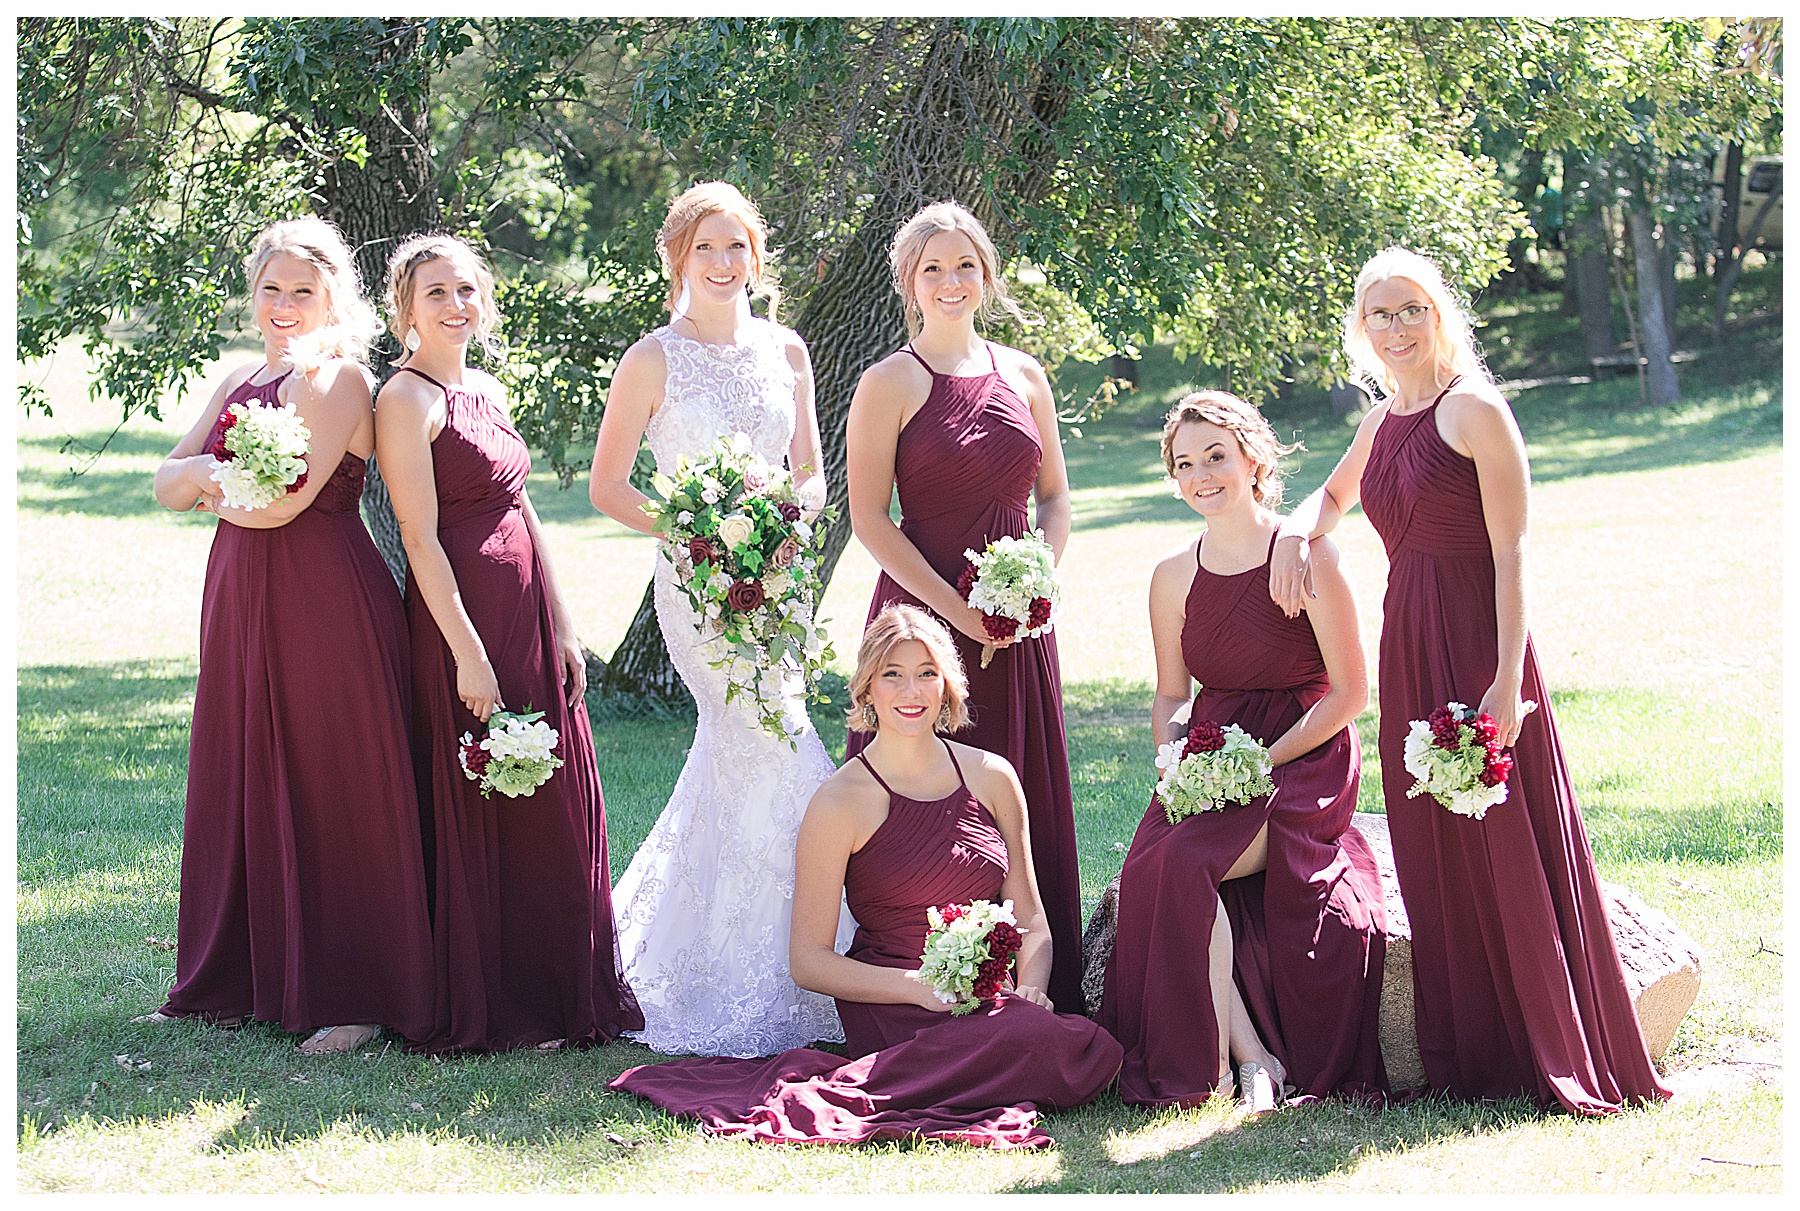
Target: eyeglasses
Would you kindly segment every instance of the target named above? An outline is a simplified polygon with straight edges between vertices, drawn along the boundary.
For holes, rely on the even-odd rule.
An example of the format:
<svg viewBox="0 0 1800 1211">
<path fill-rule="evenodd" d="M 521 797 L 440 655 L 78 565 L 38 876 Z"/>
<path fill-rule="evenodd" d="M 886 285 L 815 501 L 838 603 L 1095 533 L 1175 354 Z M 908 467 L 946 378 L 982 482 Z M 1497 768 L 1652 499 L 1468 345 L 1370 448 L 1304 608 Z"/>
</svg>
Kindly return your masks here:
<svg viewBox="0 0 1800 1211">
<path fill-rule="evenodd" d="M 1380 309 L 1367 313 L 1363 318 L 1367 329 L 1371 331 L 1387 331 L 1396 319 L 1408 326 L 1416 326 L 1422 322 L 1431 309 L 1429 305 L 1414 304 L 1403 307 L 1395 314 Z"/>
</svg>

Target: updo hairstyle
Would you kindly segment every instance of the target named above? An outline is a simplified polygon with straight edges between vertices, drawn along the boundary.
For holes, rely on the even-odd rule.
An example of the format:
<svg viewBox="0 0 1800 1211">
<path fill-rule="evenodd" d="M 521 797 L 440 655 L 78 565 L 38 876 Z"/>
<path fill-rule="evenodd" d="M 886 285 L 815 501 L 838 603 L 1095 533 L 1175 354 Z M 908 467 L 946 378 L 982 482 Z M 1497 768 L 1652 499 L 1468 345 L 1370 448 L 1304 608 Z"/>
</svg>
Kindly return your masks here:
<svg viewBox="0 0 1800 1211">
<path fill-rule="evenodd" d="M 768 299 L 768 318 L 774 321 L 781 294 L 775 279 L 774 255 L 767 247 L 768 227 L 757 206 L 736 187 L 720 180 L 696 184 L 679 195 L 671 204 L 656 240 L 656 248 L 670 280 L 665 306 L 673 312 L 685 286 L 685 261 L 693 246 L 699 224 L 710 215 L 725 213 L 741 221 L 748 234 L 751 257 L 751 290 Z"/>
<path fill-rule="evenodd" d="M 501 317 L 496 301 L 494 276 L 483 258 L 466 240 L 451 235 L 434 233 L 411 235 L 397 247 L 389 259 L 386 275 L 385 305 L 391 331 L 404 345 L 406 332 L 412 325 L 411 317 L 415 294 L 417 272 L 424 265 L 435 260 L 464 258 L 470 263 L 481 304 L 481 317 L 473 338 L 490 358 L 499 359 L 504 347 L 498 333 Z"/>
<path fill-rule="evenodd" d="M 922 328 L 922 311 L 914 294 L 913 281 L 929 240 L 940 233 L 959 231 L 968 236 L 975 247 L 983 272 L 983 301 L 976 317 L 987 322 L 1003 311 L 1021 324 L 1032 323 L 1032 319 L 1008 294 L 999 266 L 997 251 L 983 224 L 968 210 L 954 201 L 943 201 L 927 205 L 898 229 L 890 249 L 893 288 L 903 300 L 908 331 L 916 337 Z"/>
<path fill-rule="evenodd" d="M 1162 458 L 1169 477 L 1174 477 L 1173 440 L 1179 429 L 1186 424 L 1202 422 L 1210 423 L 1231 432 L 1254 468 L 1252 486 L 1254 502 L 1265 507 L 1277 507 L 1282 499 L 1283 481 L 1278 465 L 1281 457 L 1305 447 L 1299 442 L 1288 444 L 1280 442 L 1268 421 L 1257 408 L 1236 396 L 1222 391 L 1209 390 L 1194 392 L 1182 398 L 1166 415 L 1161 441 Z"/>
</svg>

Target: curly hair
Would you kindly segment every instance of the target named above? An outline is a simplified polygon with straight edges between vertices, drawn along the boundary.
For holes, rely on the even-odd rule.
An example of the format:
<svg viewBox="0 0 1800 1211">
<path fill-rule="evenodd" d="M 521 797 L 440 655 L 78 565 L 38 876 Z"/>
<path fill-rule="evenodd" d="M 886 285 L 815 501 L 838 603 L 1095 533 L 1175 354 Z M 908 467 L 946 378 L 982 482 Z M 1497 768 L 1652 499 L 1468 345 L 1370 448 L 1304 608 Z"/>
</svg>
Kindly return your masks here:
<svg viewBox="0 0 1800 1211">
<path fill-rule="evenodd" d="M 1168 475 L 1174 476 L 1173 439 L 1183 425 L 1202 422 L 1214 424 L 1232 433 L 1254 468 L 1252 489 L 1255 502 L 1266 507 L 1278 507 L 1283 495 L 1283 481 L 1279 468 L 1280 457 L 1305 448 L 1301 443 L 1281 443 L 1265 417 L 1253 405 L 1227 392 L 1209 390 L 1194 392 L 1184 397 L 1166 414 L 1161 441 L 1161 453 Z"/>
<path fill-rule="evenodd" d="M 326 319 L 321 328 L 289 344 L 288 360 L 304 373 L 309 373 L 330 359 L 343 358 L 367 367 L 369 348 L 380 331 L 380 320 L 362 290 L 352 253 L 340 231 L 330 222 L 313 216 L 272 223 L 260 233 L 244 263 L 245 279 L 252 294 L 271 261 L 278 256 L 290 256 L 311 266 L 318 276 L 326 307 Z"/>
<path fill-rule="evenodd" d="M 391 332 L 404 343 L 405 334 L 410 326 L 417 272 L 424 265 L 434 260 L 466 258 L 471 266 L 481 303 L 481 316 L 474 338 L 488 356 L 497 360 L 503 355 L 504 345 L 497 332 L 502 318 L 496 302 L 494 276 L 482 256 L 464 239 L 446 234 L 427 233 L 409 236 L 391 253 L 386 272 L 385 304 Z"/>
</svg>

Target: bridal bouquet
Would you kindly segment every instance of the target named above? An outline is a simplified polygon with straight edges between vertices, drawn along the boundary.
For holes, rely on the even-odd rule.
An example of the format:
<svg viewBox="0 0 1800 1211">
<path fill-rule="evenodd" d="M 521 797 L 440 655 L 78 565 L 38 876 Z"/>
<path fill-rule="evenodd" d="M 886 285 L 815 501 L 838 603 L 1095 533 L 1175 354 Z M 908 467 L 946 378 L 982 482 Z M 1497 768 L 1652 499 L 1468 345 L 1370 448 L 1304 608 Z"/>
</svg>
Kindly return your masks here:
<svg viewBox="0 0 1800 1211">
<path fill-rule="evenodd" d="M 299 490 L 307 482 L 307 465 L 304 460 L 311 434 L 291 404 L 268 405 L 233 403 L 221 419 L 222 431 L 209 450 L 215 462 L 209 478 L 221 486 L 224 506 L 247 510 L 264 508 L 288 494 Z"/>
<path fill-rule="evenodd" d="M 1021 945 L 1023 931 L 1017 928 L 1011 899 L 998 906 L 987 900 L 976 900 L 965 906 L 930 907 L 926 912 L 929 925 L 920 967 L 913 977 L 927 984 L 939 1001 L 952 1005 L 952 1015 L 966 1015 L 997 994 Z"/>
<path fill-rule="evenodd" d="M 1040 529 L 1019 537 L 1005 536 L 990 542 L 981 553 L 965 549 L 967 564 L 957 583 L 958 591 L 971 606 L 983 613 L 983 624 L 989 636 L 996 640 L 1033 638 L 1049 632 L 1060 593 L 1054 554 Z M 986 668 L 996 648 L 990 644 L 983 647 L 981 666 Z"/>
<path fill-rule="evenodd" d="M 790 743 L 804 727 L 804 714 L 786 711 L 786 680 L 797 672 L 807 695 L 823 700 L 816 686 L 834 653 L 814 614 L 822 588 L 819 567 L 830 509 L 825 510 L 816 525 L 805 520 L 790 472 L 764 463 L 742 432 L 720 439 L 711 453 L 696 462 L 682 457 L 672 478 L 658 474 L 652 484 L 664 499 L 643 505 L 663 533 L 663 549 L 676 571 L 676 582 L 699 616 L 698 629 L 719 654 L 708 663 L 727 672 L 727 703 L 742 694 L 753 702 L 763 730 Z"/>
<path fill-rule="evenodd" d="M 565 763 L 552 755 L 560 739 L 558 731 L 542 721 L 545 712 L 514 713 L 496 709 L 489 717 L 486 736 L 477 742 L 472 732 L 465 732 L 460 739 L 458 757 L 466 777 L 479 783 L 479 791 L 485 799 L 496 789 L 508 797 L 529 796 L 549 779 L 553 771 Z"/>
<path fill-rule="evenodd" d="M 1507 801 L 1507 782 L 1514 760 L 1498 746 L 1494 718 L 1455 701 L 1434 710 L 1426 720 L 1411 721 L 1404 749 L 1404 766 L 1418 780 L 1408 792 L 1409 798 L 1428 793 L 1449 811 L 1481 820 L 1489 807 Z"/>
<path fill-rule="evenodd" d="M 1273 766 L 1266 748 L 1235 724 L 1220 725 L 1210 720 L 1195 721 L 1185 737 L 1160 745 L 1155 763 L 1162 773 L 1155 792 L 1171 825 L 1199 812 L 1219 810 L 1233 803 L 1246 803 L 1275 789 L 1270 776 Z"/>
</svg>

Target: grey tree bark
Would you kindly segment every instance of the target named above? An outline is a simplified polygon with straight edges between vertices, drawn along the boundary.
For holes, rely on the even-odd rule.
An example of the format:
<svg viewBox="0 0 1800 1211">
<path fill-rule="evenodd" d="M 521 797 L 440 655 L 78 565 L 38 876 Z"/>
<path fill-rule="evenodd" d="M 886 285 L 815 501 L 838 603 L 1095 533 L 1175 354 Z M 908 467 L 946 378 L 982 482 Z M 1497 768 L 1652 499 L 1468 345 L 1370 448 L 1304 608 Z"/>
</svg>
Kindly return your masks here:
<svg viewBox="0 0 1800 1211">
<path fill-rule="evenodd" d="M 1574 278 L 1579 326 L 1589 362 L 1615 354 L 1617 343 L 1611 311 L 1606 227 L 1592 200 L 1574 184 L 1586 181 L 1589 170 L 1585 162 L 1570 154 L 1565 160 L 1565 241 L 1567 273 Z"/>
<path fill-rule="evenodd" d="M 1640 206 L 1625 206 L 1626 222 L 1632 245 L 1646 373 L 1652 406 L 1664 406 L 1679 402 L 1680 392 L 1671 358 L 1672 346 L 1666 320 L 1661 267 L 1662 250 L 1655 236 L 1652 215 Z"/>
<path fill-rule="evenodd" d="M 379 110 L 360 119 L 357 126 L 367 142 L 368 158 L 360 167 L 341 160 L 325 173 L 321 190 L 324 215 L 341 229 L 355 252 L 358 271 L 370 296 L 379 299 L 383 290 L 386 260 L 393 247 L 408 234 L 439 229 L 441 220 L 431 153 L 428 98 L 396 97 Z M 407 562 L 390 499 L 375 459 L 369 460 L 362 502 L 363 517 L 395 581 L 404 587 Z M 382 60 L 397 63 L 415 55 L 423 39 L 423 26 L 404 17 L 385 19 L 392 35 L 383 42 Z M 391 373 L 387 352 L 379 344 L 371 354 L 378 387 Z"/>
<path fill-rule="evenodd" d="M 901 301 L 892 289 L 887 255 L 894 233 L 921 205 L 952 198 L 971 208 L 1002 244 L 1007 234 L 981 181 L 982 163 L 968 163 L 962 148 L 976 132 L 1021 144 L 1042 165 L 1048 148 L 1035 145 L 1068 103 L 1069 96 L 1048 64 L 1022 98 L 1006 95 L 994 62 L 946 22 L 919 63 L 904 101 L 904 115 L 889 145 L 882 171 L 874 175 L 876 195 L 857 231 L 828 263 L 823 280 L 810 290 L 791 324 L 807 343 L 812 359 L 823 468 L 837 515 L 827 531 L 821 577 L 828 584 L 852 534 L 847 504 L 845 422 L 857 381 L 865 368 L 898 349 L 908 336 Z M 640 606 L 607 667 L 603 690 L 609 694 L 678 700 L 687 694 L 669 661 L 654 614 L 651 590 L 647 588 Z M 1009 197 L 1027 202 L 1041 198 L 1052 180 L 1046 167 L 1010 183 Z"/>
</svg>

